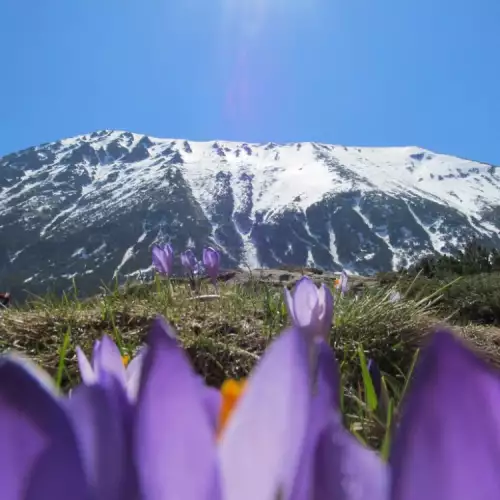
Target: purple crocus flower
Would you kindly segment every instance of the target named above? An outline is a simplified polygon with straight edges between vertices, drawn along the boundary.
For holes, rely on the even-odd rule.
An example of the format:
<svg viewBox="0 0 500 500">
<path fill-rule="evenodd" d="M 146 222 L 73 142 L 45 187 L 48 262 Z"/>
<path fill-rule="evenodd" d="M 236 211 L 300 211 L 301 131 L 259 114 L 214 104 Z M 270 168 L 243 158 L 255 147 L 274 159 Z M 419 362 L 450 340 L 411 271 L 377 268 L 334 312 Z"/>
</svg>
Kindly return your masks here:
<svg viewBox="0 0 500 500">
<path fill-rule="evenodd" d="M 171 275 L 173 270 L 174 256 L 173 247 L 169 244 L 163 245 L 165 246 L 154 245 L 152 251 L 152 258 L 153 264 L 158 272 L 167 276 Z"/>
<path fill-rule="evenodd" d="M 205 268 L 206 272 L 215 286 L 217 285 L 217 277 L 219 272 L 220 260 L 220 254 L 216 250 L 211 247 L 208 247 L 203 250 L 203 264 Z"/>
<path fill-rule="evenodd" d="M 342 297 L 348 290 L 348 276 L 345 270 L 344 269 L 341 273 L 340 277 L 336 280 L 336 284 L 335 287 L 340 290 Z"/>
<path fill-rule="evenodd" d="M 146 349 L 144 348 L 125 366 L 125 361 L 114 341 L 109 336 L 104 335 L 102 339 L 95 342 L 91 361 L 90 363 L 88 359 L 80 347 L 76 348 L 78 364 L 83 383 L 89 386 L 97 384 L 102 385 L 108 385 L 111 376 L 118 382 L 125 391 L 131 401 L 135 400 L 139 386 L 142 365 Z"/>
<path fill-rule="evenodd" d="M 285 287 L 284 291 L 286 305 L 293 324 L 298 327 L 309 332 L 314 337 L 318 339 L 327 339 L 329 335 L 332 323 L 334 306 L 333 298 L 330 290 L 324 283 L 318 288 L 310 278 L 305 276 L 297 281 L 293 294 Z"/>
<path fill-rule="evenodd" d="M 197 268 L 197 261 L 195 256 L 192 250 L 190 249 L 187 250 L 181 254 L 181 262 L 183 266 L 186 270 L 189 275 L 193 276 Z"/>
</svg>

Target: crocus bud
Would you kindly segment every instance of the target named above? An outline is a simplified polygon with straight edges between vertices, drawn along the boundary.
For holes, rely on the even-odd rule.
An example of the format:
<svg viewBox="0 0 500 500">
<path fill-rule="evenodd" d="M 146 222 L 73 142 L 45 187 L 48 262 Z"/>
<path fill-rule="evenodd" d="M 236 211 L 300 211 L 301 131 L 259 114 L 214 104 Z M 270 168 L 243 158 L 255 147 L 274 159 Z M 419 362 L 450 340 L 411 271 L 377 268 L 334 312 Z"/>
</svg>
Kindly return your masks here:
<svg viewBox="0 0 500 500">
<path fill-rule="evenodd" d="M 211 280 L 215 286 L 219 270 L 220 264 L 220 254 L 216 250 L 211 247 L 208 247 L 203 250 L 203 264 L 207 273 Z"/>
<path fill-rule="evenodd" d="M 285 299 L 289 314 L 294 325 L 308 332 L 316 339 L 327 339 L 329 335 L 333 317 L 333 311 L 334 307 L 332 294 L 324 283 L 318 288 L 312 280 L 308 277 L 302 277 L 296 284 L 293 296 L 287 288 L 285 288 Z"/>
<path fill-rule="evenodd" d="M 168 244 L 163 246 L 154 245 L 152 251 L 152 261 L 154 266 L 159 273 L 169 276 L 172 274 L 173 267 L 174 255 L 172 245 Z"/>
<path fill-rule="evenodd" d="M 341 293 L 341 295 L 344 295 L 348 290 L 348 276 L 344 269 L 341 274 L 339 282 L 339 286 Z"/>
</svg>

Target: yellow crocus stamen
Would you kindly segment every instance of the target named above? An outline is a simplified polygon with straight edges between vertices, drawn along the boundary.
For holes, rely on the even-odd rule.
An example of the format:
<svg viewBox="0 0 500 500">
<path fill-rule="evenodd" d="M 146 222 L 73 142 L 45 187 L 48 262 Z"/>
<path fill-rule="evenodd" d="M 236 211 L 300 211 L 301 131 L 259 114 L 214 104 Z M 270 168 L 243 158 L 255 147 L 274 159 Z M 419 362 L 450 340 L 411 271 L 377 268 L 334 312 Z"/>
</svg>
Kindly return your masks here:
<svg viewBox="0 0 500 500">
<path fill-rule="evenodd" d="M 128 364 L 130 360 L 130 356 L 128 355 L 123 355 L 122 357 L 122 361 L 125 367 L 127 367 Z"/>
<path fill-rule="evenodd" d="M 220 390 L 222 398 L 220 413 L 219 414 L 219 418 L 217 434 L 219 438 L 224 429 L 239 399 L 243 393 L 246 385 L 246 379 L 239 380 L 229 379 L 224 382 Z"/>
</svg>

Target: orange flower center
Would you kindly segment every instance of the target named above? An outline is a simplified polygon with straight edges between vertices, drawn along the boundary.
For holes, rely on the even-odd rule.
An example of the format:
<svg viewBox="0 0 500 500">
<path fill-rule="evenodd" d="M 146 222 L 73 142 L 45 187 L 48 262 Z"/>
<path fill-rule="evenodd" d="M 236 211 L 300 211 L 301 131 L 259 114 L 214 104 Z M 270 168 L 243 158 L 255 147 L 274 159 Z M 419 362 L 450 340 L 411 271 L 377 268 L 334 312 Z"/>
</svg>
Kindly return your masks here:
<svg viewBox="0 0 500 500">
<path fill-rule="evenodd" d="M 245 389 L 246 383 L 245 379 L 238 381 L 233 379 L 229 379 L 224 382 L 220 390 L 222 398 L 221 407 L 219 415 L 219 418 L 217 434 L 220 437 L 232 413 Z"/>
<path fill-rule="evenodd" d="M 127 367 L 128 364 L 130 360 L 130 356 L 128 355 L 123 355 L 122 357 L 122 361 L 124 366 Z"/>
</svg>

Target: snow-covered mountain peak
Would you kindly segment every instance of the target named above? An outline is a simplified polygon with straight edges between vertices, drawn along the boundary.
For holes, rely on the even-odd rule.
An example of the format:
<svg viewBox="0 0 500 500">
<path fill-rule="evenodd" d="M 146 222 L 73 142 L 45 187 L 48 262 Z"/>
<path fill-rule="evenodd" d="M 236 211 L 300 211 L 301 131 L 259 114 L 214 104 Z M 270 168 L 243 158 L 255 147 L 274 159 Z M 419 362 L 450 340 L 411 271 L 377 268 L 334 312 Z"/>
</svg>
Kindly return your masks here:
<svg viewBox="0 0 500 500">
<path fill-rule="evenodd" d="M 32 260 L 38 263 L 40 254 L 46 255 L 48 268 L 40 282 L 80 273 L 105 279 L 112 275 L 124 275 L 148 267 L 150 246 L 156 240 L 171 240 L 180 249 L 192 238 L 197 248 L 208 243 L 219 245 L 227 265 L 275 266 L 281 264 L 312 264 L 329 269 L 345 268 L 362 273 L 394 268 L 431 251 L 450 252 L 474 235 L 495 243 L 499 233 L 500 179 L 493 166 L 428 151 L 418 147 L 351 147 L 310 142 L 279 144 L 259 144 L 218 140 L 199 142 L 182 139 L 163 139 L 123 131 L 103 130 L 38 146 L 0 158 L 0 252 L 11 265 L 3 271 L 3 278 L 35 281 Z"/>
</svg>

